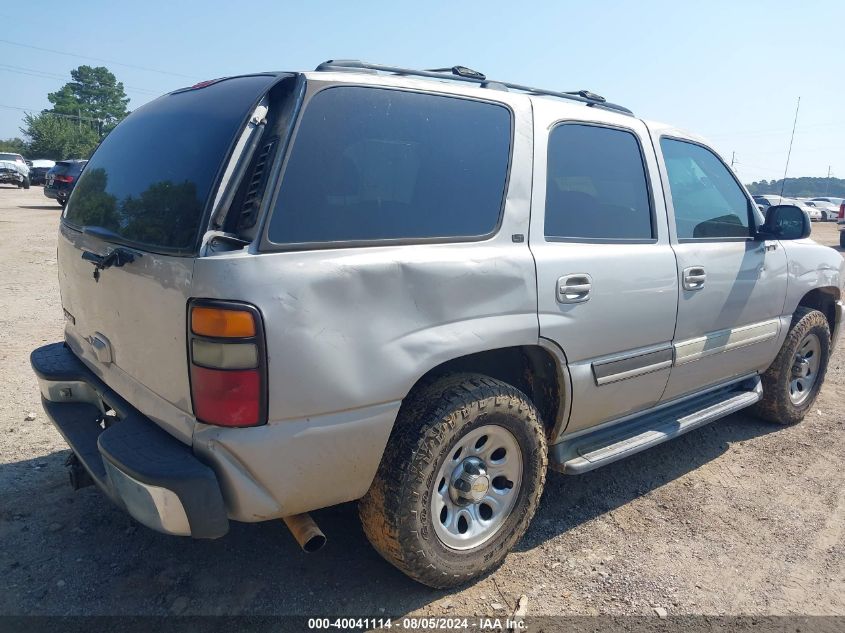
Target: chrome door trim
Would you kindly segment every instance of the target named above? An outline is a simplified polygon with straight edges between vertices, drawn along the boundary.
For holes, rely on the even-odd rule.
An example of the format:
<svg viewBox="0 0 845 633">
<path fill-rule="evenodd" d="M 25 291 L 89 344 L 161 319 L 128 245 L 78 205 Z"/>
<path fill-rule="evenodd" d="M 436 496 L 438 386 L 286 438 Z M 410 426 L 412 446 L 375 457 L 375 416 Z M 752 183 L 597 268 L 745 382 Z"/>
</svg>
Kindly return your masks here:
<svg viewBox="0 0 845 633">
<path fill-rule="evenodd" d="M 705 357 L 769 340 L 778 336 L 780 325 L 780 319 L 772 319 L 757 323 L 708 333 L 703 336 L 673 343 L 675 354 L 675 366 L 695 361 Z"/>
<path fill-rule="evenodd" d="M 592 368 L 596 384 L 599 386 L 671 367 L 673 362 L 673 347 L 668 344 L 660 349 L 645 352 L 638 350 L 625 356 L 592 363 Z"/>
</svg>

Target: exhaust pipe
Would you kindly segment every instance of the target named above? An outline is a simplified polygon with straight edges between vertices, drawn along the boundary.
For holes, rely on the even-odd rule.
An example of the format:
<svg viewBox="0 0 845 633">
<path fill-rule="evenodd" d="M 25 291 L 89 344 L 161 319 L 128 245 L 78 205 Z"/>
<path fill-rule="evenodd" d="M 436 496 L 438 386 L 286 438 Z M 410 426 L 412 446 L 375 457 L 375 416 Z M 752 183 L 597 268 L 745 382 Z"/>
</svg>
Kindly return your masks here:
<svg viewBox="0 0 845 633">
<path fill-rule="evenodd" d="M 312 553 L 322 548 L 326 541 L 326 537 L 307 512 L 295 515 L 283 517 L 284 522 L 304 552 L 308 553 Z"/>
</svg>

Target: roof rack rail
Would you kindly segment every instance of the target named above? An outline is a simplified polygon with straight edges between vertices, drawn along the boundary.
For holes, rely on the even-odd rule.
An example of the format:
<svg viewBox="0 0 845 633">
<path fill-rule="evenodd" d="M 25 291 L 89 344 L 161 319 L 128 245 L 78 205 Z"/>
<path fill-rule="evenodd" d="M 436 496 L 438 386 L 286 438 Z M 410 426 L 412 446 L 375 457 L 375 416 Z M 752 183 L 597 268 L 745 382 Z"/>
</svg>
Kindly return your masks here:
<svg viewBox="0 0 845 633">
<path fill-rule="evenodd" d="M 588 106 L 601 108 L 633 116 L 633 112 L 623 106 L 608 102 L 601 96 L 586 90 L 568 92 L 547 90 L 513 83 L 493 80 L 488 79 L 485 74 L 463 66 L 455 66 L 447 68 L 420 70 L 370 63 L 357 60 L 329 60 L 317 66 L 316 71 L 365 71 L 373 73 L 384 72 L 398 75 L 467 82 L 477 84 L 481 87 L 502 90 L 513 90 L 529 94 L 550 96 L 583 103 Z"/>
</svg>

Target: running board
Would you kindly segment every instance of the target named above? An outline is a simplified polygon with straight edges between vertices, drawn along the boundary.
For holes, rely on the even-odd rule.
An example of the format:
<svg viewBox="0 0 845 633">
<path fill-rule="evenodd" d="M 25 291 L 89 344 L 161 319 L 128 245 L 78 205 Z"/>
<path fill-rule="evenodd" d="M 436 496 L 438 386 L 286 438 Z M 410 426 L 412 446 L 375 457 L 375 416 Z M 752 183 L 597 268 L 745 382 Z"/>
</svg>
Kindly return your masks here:
<svg viewBox="0 0 845 633">
<path fill-rule="evenodd" d="M 759 376 L 739 383 L 655 411 L 561 442 L 549 448 L 552 468 L 568 474 L 582 474 L 637 453 L 664 442 L 756 403 L 762 396 L 762 388 Z"/>
</svg>

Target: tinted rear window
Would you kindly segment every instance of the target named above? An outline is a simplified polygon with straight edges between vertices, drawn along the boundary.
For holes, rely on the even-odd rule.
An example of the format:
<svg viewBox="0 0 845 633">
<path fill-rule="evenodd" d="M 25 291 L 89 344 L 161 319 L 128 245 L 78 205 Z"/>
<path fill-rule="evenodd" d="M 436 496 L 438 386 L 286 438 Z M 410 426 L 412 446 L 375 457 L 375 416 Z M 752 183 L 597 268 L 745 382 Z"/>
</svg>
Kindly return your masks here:
<svg viewBox="0 0 845 633">
<path fill-rule="evenodd" d="M 511 133 L 511 112 L 503 106 L 464 99 L 375 88 L 343 87 L 325 89 L 313 97 L 305 111 L 290 155 L 267 235 L 274 243 L 297 243 L 438 238 L 465 238 L 487 235 L 495 230 L 500 217 L 509 161 Z"/>
<path fill-rule="evenodd" d="M 56 163 L 52 170 L 55 175 L 72 174 L 81 172 L 85 163 L 78 162 L 74 163 L 61 161 Z"/>
<path fill-rule="evenodd" d="M 172 250 L 192 249 L 195 245 L 203 213 L 219 168 L 227 157 L 230 146 L 256 100 L 275 79 L 266 75 L 225 80 L 198 90 L 191 90 L 164 96 L 140 108 L 121 123 L 105 138 L 85 168 L 65 213 L 66 222 L 79 226 L 100 226 L 117 234 L 122 240 L 142 246 Z"/>
</svg>

